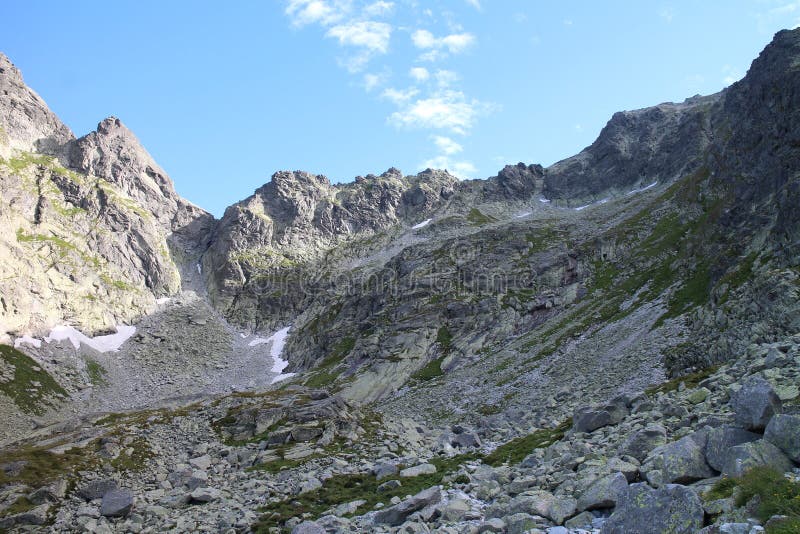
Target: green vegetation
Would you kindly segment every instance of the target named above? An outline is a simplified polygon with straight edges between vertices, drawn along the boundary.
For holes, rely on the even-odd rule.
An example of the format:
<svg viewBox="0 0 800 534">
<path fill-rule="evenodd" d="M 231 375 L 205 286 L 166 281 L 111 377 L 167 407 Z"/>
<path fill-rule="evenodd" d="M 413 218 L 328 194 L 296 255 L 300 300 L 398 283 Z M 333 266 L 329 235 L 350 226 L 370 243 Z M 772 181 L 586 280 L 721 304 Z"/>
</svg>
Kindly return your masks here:
<svg viewBox="0 0 800 534">
<path fill-rule="evenodd" d="M 27 512 L 33 509 L 37 506 L 29 501 L 26 496 L 22 496 L 17 499 L 13 504 L 1 512 L 0 513 L 0 517 L 6 517 L 22 513 Z"/>
<path fill-rule="evenodd" d="M 347 336 L 337 343 L 333 348 L 329 354 L 318 366 L 314 368 L 305 382 L 305 385 L 310 388 L 318 388 L 327 386 L 331 384 L 338 378 L 339 374 L 335 369 L 353 349 L 356 342 L 356 337 Z"/>
<path fill-rule="evenodd" d="M 281 527 L 289 518 L 306 516 L 315 518 L 322 515 L 328 510 L 340 504 L 360 500 L 366 501 L 355 513 L 363 513 L 374 508 L 378 502 L 388 503 L 395 496 L 402 498 L 436 485 L 442 484 L 445 477 L 457 471 L 462 464 L 468 461 L 478 459 L 477 455 L 467 455 L 444 458 L 435 458 L 430 461 L 437 469 L 437 473 L 402 479 L 402 486 L 378 492 L 378 486 L 391 479 L 378 481 L 374 475 L 368 474 L 337 475 L 325 481 L 322 488 L 281 501 L 269 503 L 261 509 L 264 514 L 255 527 L 256 532 L 267 533 L 271 527 Z"/>
<path fill-rule="evenodd" d="M 444 353 L 448 353 L 452 347 L 452 343 L 453 335 L 446 326 L 441 326 L 437 332 L 436 342 L 440 344 Z"/>
<path fill-rule="evenodd" d="M 500 466 L 505 463 L 512 464 L 517 464 L 527 456 L 535 449 L 547 447 L 563 438 L 564 434 L 572 425 L 572 419 L 570 418 L 551 429 L 540 429 L 526 436 L 522 436 L 514 439 L 500 446 L 490 454 L 483 458 L 483 462 L 494 467 Z"/>
<path fill-rule="evenodd" d="M 0 358 L 2 358 L 4 367 L 13 367 L 13 379 L 6 382 L 0 382 L 0 392 L 10 397 L 19 408 L 26 413 L 38 415 L 42 415 L 50 407 L 54 406 L 55 398 L 59 396 L 67 396 L 66 391 L 45 371 L 31 358 L 10 346 L 0 345 Z"/>
<path fill-rule="evenodd" d="M 133 442 L 124 447 L 119 456 L 111 461 L 112 467 L 121 472 L 136 472 L 141 471 L 147 467 L 154 455 L 145 437 L 137 437 Z"/>
<path fill-rule="evenodd" d="M 89 468 L 94 463 L 94 457 L 82 448 L 72 448 L 61 454 L 55 454 L 42 447 L 28 446 L 13 450 L 7 450 L 0 453 L 0 464 L 20 464 L 19 474 L 14 475 L 0 469 L 0 487 L 12 484 L 23 484 L 33 487 L 39 487 L 59 478 L 71 478 L 81 470 Z"/>
<path fill-rule="evenodd" d="M 645 389 L 645 393 L 649 395 L 654 395 L 660 393 L 666 393 L 676 391 L 679 387 L 681 383 L 685 383 L 686 387 L 690 389 L 698 387 L 700 383 L 718 370 L 720 366 L 716 365 L 697 371 L 697 372 L 672 379 L 662 384 Z"/>
<path fill-rule="evenodd" d="M 563 231 L 559 231 L 549 225 L 536 231 L 527 233 L 525 237 L 531 246 L 530 253 L 542 252 L 553 246 L 561 244 L 568 235 L 568 233 Z"/>
<path fill-rule="evenodd" d="M 475 226 L 482 226 L 489 223 L 497 221 L 495 218 L 484 214 L 476 208 L 472 208 L 466 217 L 467 221 L 471 224 Z"/>
<path fill-rule="evenodd" d="M 786 519 L 777 523 L 766 530 L 767 534 L 781 534 L 796 533 L 800 524 L 800 484 L 787 479 L 783 474 L 769 467 L 754 467 L 738 478 L 723 478 L 712 487 L 704 496 L 707 501 L 723 498 L 734 497 L 736 506 L 741 508 L 757 496 L 756 516 L 764 523 L 774 515 L 784 515 Z"/>
<path fill-rule="evenodd" d="M 90 358 L 86 357 L 86 365 L 87 373 L 91 383 L 95 386 L 103 386 L 107 384 L 106 378 L 105 377 L 107 373 L 106 369 L 96 361 Z"/>
<path fill-rule="evenodd" d="M 411 375 L 411 378 L 420 381 L 429 381 L 444 374 L 441 367 L 444 358 L 439 358 L 434 360 L 433 360 Z"/>
</svg>

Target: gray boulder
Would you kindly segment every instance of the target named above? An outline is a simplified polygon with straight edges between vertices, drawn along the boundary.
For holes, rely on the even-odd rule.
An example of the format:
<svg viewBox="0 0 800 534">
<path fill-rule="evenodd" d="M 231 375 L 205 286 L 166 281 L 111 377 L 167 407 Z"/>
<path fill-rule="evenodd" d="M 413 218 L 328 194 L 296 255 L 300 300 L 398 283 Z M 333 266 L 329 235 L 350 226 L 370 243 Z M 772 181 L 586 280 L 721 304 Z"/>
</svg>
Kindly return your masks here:
<svg viewBox="0 0 800 534">
<path fill-rule="evenodd" d="M 396 505 L 378 512 L 375 516 L 374 521 L 379 524 L 387 524 L 391 526 L 399 526 L 413 513 L 433 504 L 440 502 L 441 498 L 441 487 L 435 486 L 422 491 L 410 498 L 403 501 Z"/>
<path fill-rule="evenodd" d="M 555 496 L 547 491 L 536 491 L 530 495 L 530 499 L 527 502 L 531 505 L 527 512 L 545 517 L 560 525 L 568 518 L 576 513 L 577 502 L 574 498 L 570 497 Z M 518 510 L 522 512 L 527 510 Z"/>
<path fill-rule="evenodd" d="M 316 522 L 312 521 L 305 521 L 295 526 L 292 530 L 292 534 L 326 534 L 326 529 Z"/>
<path fill-rule="evenodd" d="M 625 491 L 628 485 L 626 477 L 620 472 L 599 479 L 592 483 L 587 489 L 579 498 L 577 502 L 577 509 L 580 511 L 611 508 L 615 506 L 621 493 Z"/>
<path fill-rule="evenodd" d="M 115 489 L 108 492 L 103 496 L 100 511 L 101 515 L 108 517 L 126 517 L 130 512 L 134 503 L 134 496 L 128 489 Z"/>
<path fill-rule="evenodd" d="M 711 467 L 717 471 L 722 471 L 725 463 L 729 454 L 730 449 L 735 446 L 760 439 L 759 435 L 739 428 L 728 426 L 714 428 L 709 432 L 705 450 L 705 454 L 706 460 Z"/>
<path fill-rule="evenodd" d="M 586 406 L 580 407 L 576 409 L 573 415 L 573 427 L 576 432 L 591 432 L 604 426 L 618 424 L 623 418 L 629 414 L 629 409 L 630 399 L 626 396 L 618 396 L 610 401 L 605 405 L 599 408 Z"/>
<path fill-rule="evenodd" d="M 731 394 L 730 405 L 734 413 L 735 422 L 747 430 L 763 430 L 773 415 L 781 412 L 782 403 L 769 382 L 759 376 L 752 376 L 745 381 L 740 390 Z"/>
<path fill-rule="evenodd" d="M 735 477 L 743 475 L 746 471 L 754 467 L 759 467 L 764 466 L 771 467 L 781 472 L 786 472 L 793 468 L 792 462 L 786 457 L 780 449 L 771 443 L 763 439 L 757 441 L 746 443 L 732 447 L 728 452 L 722 471 L 724 475 Z"/>
<path fill-rule="evenodd" d="M 116 481 L 112 479 L 101 479 L 99 480 L 91 481 L 78 490 L 77 494 L 84 499 L 90 501 L 101 498 L 107 493 L 118 488 L 118 485 Z"/>
<path fill-rule="evenodd" d="M 628 455 L 633 457 L 642 462 L 653 449 L 666 443 L 666 430 L 663 426 L 656 424 L 648 424 L 645 428 L 634 433 L 623 442 L 618 451 L 620 455 Z"/>
<path fill-rule="evenodd" d="M 614 512 L 603 525 L 601 534 L 660 534 L 667 532 L 674 534 L 691 534 L 701 529 L 703 525 L 704 511 L 699 497 L 690 489 L 683 486 L 671 484 L 655 490 L 644 483 L 637 483 L 629 486 L 621 494 Z"/>
<path fill-rule="evenodd" d="M 673 483 L 685 484 L 714 476 L 714 473 L 706 461 L 703 451 L 703 443 L 698 443 L 694 436 L 686 436 L 680 440 L 658 447 L 652 451 L 642 466 L 641 471 L 650 484 L 657 487 Z"/>
<path fill-rule="evenodd" d="M 800 415 L 779 414 L 772 417 L 765 430 L 764 439 L 776 446 L 793 461 L 800 464 Z"/>
</svg>

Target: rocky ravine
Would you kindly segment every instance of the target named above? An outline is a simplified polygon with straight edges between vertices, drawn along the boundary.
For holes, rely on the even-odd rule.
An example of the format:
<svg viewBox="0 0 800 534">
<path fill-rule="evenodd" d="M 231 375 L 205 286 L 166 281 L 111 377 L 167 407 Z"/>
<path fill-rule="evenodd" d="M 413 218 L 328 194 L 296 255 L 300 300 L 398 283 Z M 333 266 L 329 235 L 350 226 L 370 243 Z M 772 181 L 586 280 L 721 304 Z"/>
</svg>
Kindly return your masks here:
<svg viewBox="0 0 800 534">
<path fill-rule="evenodd" d="M 178 197 L 169 179 L 117 118 L 105 119 L 92 134 L 76 141 L 3 56 L 0 68 L 2 219 L 2 321 L 23 352 L 1 345 L 0 406 L 11 446 L 0 454 L 0 524 L 1 528 L 102 532 L 217 531 L 556 532 L 589 530 L 607 532 L 790 532 L 798 530 L 797 484 L 798 268 L 798 170 L 800 30 L 779 32 L 741 80 L 719 94 L 615 115 L 592 146 L 547 169 L 537 165 L 508 166 L 490 179 L 459 182 L 442 170 L 404 176 L 396 169 L 341 185 L 303 172 L 281 172 L 218 221 Z M 97 342 L 39 342 L 51 327 L 65 321 L 93 334 L 125 321 L 138 329 L 116 352 L 97 350 Z M 274 348 L 297 375 L 272 385 L 277 369 Z M 286 347 L 256 339 L 291 325 Z"/>
</svg>

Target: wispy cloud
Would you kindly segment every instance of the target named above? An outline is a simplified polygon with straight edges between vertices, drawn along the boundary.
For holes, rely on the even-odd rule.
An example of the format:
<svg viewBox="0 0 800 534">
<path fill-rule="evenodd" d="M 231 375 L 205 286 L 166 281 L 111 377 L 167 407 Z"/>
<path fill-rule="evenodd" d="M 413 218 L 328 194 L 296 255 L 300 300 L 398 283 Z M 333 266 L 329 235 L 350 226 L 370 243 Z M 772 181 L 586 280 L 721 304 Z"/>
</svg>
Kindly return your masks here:
<svg viewBox="0 0 800 534">
<path fill-rule="evenodd" d="M 456 134 L 464 135 L 472 128 L 477 117 L 490 111 L 492 106 L 474 99 L 470 99 L 461 91 L 450 89 L 436 91 L 427 97 L 414 100 L 402 109 L 391 114 L 389 118 L 390 123 L 400 128 L 416 128 L 438 130 L 447 130 Z"/>
<path fill-rule="evenodd" d="M 363 14 L 368 17 L 381 17 L 390 15 L 393 11 L 395 6 L 394 2 L 391 2 L 379 0 L 364 7 Z"/>
<path fill-rule="evenodd" d="M 481 10 L 482 8 L 480 1 L 481 0 L 465 0 L 467 4 L 471 5 L 473 7 L 478 10 Z"/>
<path fill-rule="evenodd" d="M 383 91 L 381 95 L 384 99 L 388 100 L 398 106 L 407 104 L 412 99 L 420 92 L 416 87 L 409 87 L 411 88 L 404 89 L 388 88 Z"/>
<path fill-rule="evenodd" d="M 441 169 L 445 169 L 455 176 L 461 179 L 466 179 L 473 178 L 477 170 L 474 164 L 469 161 L 457 161 L 445 155 L 440 155 L 424 161 L 419 166 L 420 170 L 428 168 Z"/>
<path fill-rule="evenodd" d="M 429 31 L 424 29 L 418 29 L 412 33 L 411 38 L 415 47 L 422 50 L 427 50 L 419 58 L 424 61 L 435 61 L 446 58 L 448 54 L 457 54 L 464 51 L 475 43 L 476 39 L 474 35 L 466 32 L 449 34 L 443 37 L 437 37 Z"/>
<path fill-rule="evenodd" d="M 722 73 L 724 76 L 722 81 L 726 87 L 734 83 L 742 78 L 744 76 L 740 70 L 729 65 L 724 65 L 722 69 Z"/>
<path fill-rule="evenodd" d="M 442 136 L 433 136 L 433 139 L 436 146 L 443 154 L 448 155 L 453 155 L 459 153 L 463 151 L 462 145 L 456 142 L 452 139 L 448 137 Z"/>
<path fill-rule="evenodd" d="M 667 6 L 660 9 L 657 15 L 662 19 L 668 24 L 672 22 L 674 18 L 675 14 L 674 10 L 671 6 Z"/>
<path fill-rule="evenodd" d="M 293 26 L 298 27 L 316 23 L 324 25 L 329 25 L 342 20 L 352 7 L 350 1 L 334 0 L 289 0 L 285 12 L 289 16 L 292 21 Z"/>
<path fill-rule="evenodd" d="M 430 73 L 426 68 L 422 67 L 414 67 L 409 70 L 409 76 L 418 82 L 423 82 L 429 79 Z"/>
</svg>

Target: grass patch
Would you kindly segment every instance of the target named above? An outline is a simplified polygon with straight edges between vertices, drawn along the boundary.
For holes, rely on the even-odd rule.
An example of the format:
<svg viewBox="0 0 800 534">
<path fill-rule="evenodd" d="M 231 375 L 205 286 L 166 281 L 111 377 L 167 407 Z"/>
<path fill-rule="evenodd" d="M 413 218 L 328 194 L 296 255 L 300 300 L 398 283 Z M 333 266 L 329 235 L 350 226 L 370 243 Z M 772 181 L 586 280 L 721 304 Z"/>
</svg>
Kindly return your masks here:
<svg viewBox="0 0 800 534">
<path fill-rule="evenodd" d="M 112 467 L 122 472 L 139 472 L 146 468 L 152 458 L 155 456 L 145 438 L 138 437 L 122 451 L 119 456 L 111 461 Z"/>
<path fill-rule="evenodd" d="M 269 503 L 260 509 L 264 514 L 260 520 L 254 527 L 257 533 L 268 533 L 270 528 L 282 527 L 287 520 L 296 517 L 304 517 L 317 518 L 330 509 L 340 504 L 361 500 L 367 501 L 355 513 L 362 514 L 373 509 L 378 502 L 387 504 L 395 496 L 403 498 L 407 495 L 413 495 L 425 489 L 441 484 L 446 476 L 455 472 L 463 463 L 479 458 L 474 453 L 446 458 L 435 458 L 430 461 L 437 469 L 437 473 L 409 478 L 399 479 L 403 485 L 380 493 L 377 488 L 391 478 L 378 481 L 374 475 L 366 474 L 337 475 L 325 481 L 323 486 L 317 490 L 276 502 Z"/>
<path fill-rule="evenodd" d="M 336 368 L 353 349 L 356 342 L 356 338 L 349 336 L 339 341 L 332 349 L 329 354 L 311 373 L 304 383 L 306 387 L 313 388 L 319 388 L 328 386 L 335 382 L 339 375 Z"/>
<path fill-rule="evenodd" d="M 487 456 L 483 458 L 483 462 L 494 467 L 507 463 L 511 465 L 519 463 L 535 449 L 547 447 L 556 442 L 562 439 L 565 433 L 572 425 L 572 419 L 569 418 L 554 428 L 550 429 L 540 429 L 528 435 L 516 438 L 500 446 Z"/>
<path fill-rule="evenodd" d="M 0 392 L 10 397 L 23 412 L 36 415 L 42 415 L 50 407 L 55 405 L 55 397 L 60 396 L 66 397 L 67 393 L 54 379 L 31 358 L 14 348 L 6 345 L 0 345 L 0 356 L 6 366 L 14 366 L 13 377 L 10 381 L 0 383 Z"/>
<path fill-rule="evenodd" d="M 0 468 L 0 487 L 12 484 L 24 484 L 33 488 L 37 488 L 57 479 L 62 478 L 74 478 L 79 471 L 87 469 L 92 466 L 95 460 L 92 455 L 88 453 L 86 448 L 73 448 L 66 451 L 62 454 L 55 454 L 42 447 L 27 446 L 12 450 L 3 451 L 0 455 L 0 465 L 12 465 L 18 463 L 22 466 L 18 474 L 12 475 Z"/>
<path fill-rule="evenodd" d="M 410 378 L 420 381 L 429 381 L 444 374 L 443 370 L 440 368 L 444 358 L 439 358 L 431 361 L 423 367 L 412 374 Z"/>
<path fill-rule="evenodd" d="M 676 391 L 682 382 L 690 389 L 698 387 L 699 383 L 709 377 L 720 368 L 720 365 L 715 365 L 690 374 L 674 378 L 662 384 L 650 387 L 645 390 L 646 395 L 654 395 L 660 393 L 666 393 Z"/>
<path fill-rule="evenodd" d="M 437 332 L 436 342 L 440 344 L 444 352 L 446 353 L 450 351 L 452 347 L 452 343 L 453 335 L 446 326 L 441 326 Z"/>
<path fill-rule="evenodd" d="M 91 383 L 95 386 L 102 386 L 107 385 L 106 375 L 107 373 L 106 369 L 96 361 L 87 357 L 86 360 L 86 367 L 88 376 Z"/>
<path fill-rule="evenodd" d="M 466 217 L 467 221 L 471 224 L 475 226 L 480 226 L 491 223 L 497 221 L 494 217 L 484 214 L 476 208 L 472 208 Z"/>
<path fill-rule="evenodd" d="M 705 501 L 734 497 L 737 508 L 744 506 L 755 497 L 759 497 L 755 512 L 759 520 L 764 523 L 774 515 L 786 516 L 786 519 L 766 529 L 767 534 L 781 534 L 796 533 L 800 524 L 800 484 L 787 479 L 783 474 L 769 467 L 754 467 L 738 478 L 723 478 L 712 487 L 704 496 Z"/>
</svg>

